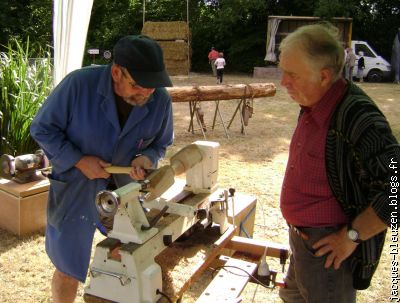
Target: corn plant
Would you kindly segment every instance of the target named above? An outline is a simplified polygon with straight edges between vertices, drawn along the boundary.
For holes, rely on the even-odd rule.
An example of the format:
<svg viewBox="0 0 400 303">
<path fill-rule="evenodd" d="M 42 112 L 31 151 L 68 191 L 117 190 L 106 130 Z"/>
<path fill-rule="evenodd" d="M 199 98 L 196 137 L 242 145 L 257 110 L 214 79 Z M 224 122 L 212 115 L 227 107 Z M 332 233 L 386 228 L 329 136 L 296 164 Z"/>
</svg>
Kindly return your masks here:
<svg viewBox="0 0 400 303">
<path fill-rule="evenodd" d="M 31 53 L 29 46 L 29 41 L 24 45 L 16 40 L 12 40 L 8 45 L 5 52 L 0 53 L 0 87 L 1 91 L 0 108 L 0 154 L 9 154 L 14 156 L 27 153 L 32 153 L 37 149 L 37 145 L 30 135 L 29 130 L 31 122 L 37 111 L 43 103 L 50 91 L 52 86 L 51 63 L 50 52 L 40 48 L 36 55 L 39 59 L 30 59 Z"/>
</svg>

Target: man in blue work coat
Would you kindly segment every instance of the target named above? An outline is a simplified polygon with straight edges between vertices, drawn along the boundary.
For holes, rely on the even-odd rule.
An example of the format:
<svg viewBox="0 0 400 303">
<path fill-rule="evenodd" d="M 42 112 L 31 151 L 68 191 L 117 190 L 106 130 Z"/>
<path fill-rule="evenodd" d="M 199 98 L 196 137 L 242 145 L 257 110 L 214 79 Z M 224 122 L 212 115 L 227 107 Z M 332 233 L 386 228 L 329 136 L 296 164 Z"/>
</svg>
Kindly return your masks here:
<svg viewBox="0 0 400 303">
<path fill-rule="evenodd" d="M 165 155 L 166 147 L 173 143 L 173 124 L 171 99 L 164 87 L 173 86 L 165 69 L 161 47 L 154 41 L 146 36 L 126 36 L 118 41 L 113 50 L 114 62 L 107 66 L 87 67 L 71 72 L 51 93 L 33 121 L 31 127 L 31 134 L 45 152 L 52 164 L 52 173 L 49 177 L 50 183 L 46 235 L 46 252 L 56 268 L 52 281 L 52 294 L 54 302 L 74 302 L 79 282 L 84 282 L 87 275 L 93 237 L 96 228 L 104 229 L 95 206 L 95 194 L 104 189 L 122 186 L 130 182 L 144 178 L 145 169 L 155 167 L 159 159 Z M 111 165 L 132 166 L 130 175 L 111 175 L 103 169 Z"/>
</svg>

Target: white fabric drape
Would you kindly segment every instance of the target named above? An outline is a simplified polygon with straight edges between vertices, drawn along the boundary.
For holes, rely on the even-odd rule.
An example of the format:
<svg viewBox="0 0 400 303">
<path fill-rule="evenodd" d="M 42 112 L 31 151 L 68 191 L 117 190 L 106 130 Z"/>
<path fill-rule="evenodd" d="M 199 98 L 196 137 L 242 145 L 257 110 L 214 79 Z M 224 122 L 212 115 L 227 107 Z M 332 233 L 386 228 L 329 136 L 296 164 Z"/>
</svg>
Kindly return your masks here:
<svg viewBox="0 0 400 303">
<path fill-rule="evenodd" d="M 276 41 L 275 37 L 281 20 L 277 19 L 272 19 L 268 22 L 267 43 L 267 47 L 266 56 L 264 60 L 267 61 L 272 62 L 276 62 L 277 60 L 275 52 L 275 41 Z"/>
<path fill-rule="evenodd" d="M 63 79 L 65 75 L 72 71 L 81 67 L 82 63 L 86 40 L 87 32 L 89 24 L 93 2 L 93 0 L 53 0 L 53 15 L 54 59 L 54 87 Z"/>
</svg>

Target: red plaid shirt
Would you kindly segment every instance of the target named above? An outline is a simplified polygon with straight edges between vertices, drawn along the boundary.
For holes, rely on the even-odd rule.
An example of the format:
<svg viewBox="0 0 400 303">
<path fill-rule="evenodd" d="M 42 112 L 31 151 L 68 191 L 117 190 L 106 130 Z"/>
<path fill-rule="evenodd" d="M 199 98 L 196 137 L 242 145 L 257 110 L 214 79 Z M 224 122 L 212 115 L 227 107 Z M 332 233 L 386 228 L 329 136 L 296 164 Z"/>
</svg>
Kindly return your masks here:
<svg viewBox="0 0 400 303">
<path fill-rule="evenodd" d="M 289 157 L 281 193 L 281 208 L 283 216 L 287 222 L 296 226 L 309 227 L 315 227 L 330 226 L 347 223 L 347 219 L 342 209 L 333 194 L 329 185 L 326 172 L 325 157 L 325 152 L 326 138 L 329 126 L 330 120 L 336 105 L 342 98 L 344 94 L 346 86 L 346 82 L 341 78 L 331 87 L 316 106 L 312 109 L 303 107 L 303 113 L 299 119 L 298 124 L 292 138 L 289 151 Z"/>
</svg>

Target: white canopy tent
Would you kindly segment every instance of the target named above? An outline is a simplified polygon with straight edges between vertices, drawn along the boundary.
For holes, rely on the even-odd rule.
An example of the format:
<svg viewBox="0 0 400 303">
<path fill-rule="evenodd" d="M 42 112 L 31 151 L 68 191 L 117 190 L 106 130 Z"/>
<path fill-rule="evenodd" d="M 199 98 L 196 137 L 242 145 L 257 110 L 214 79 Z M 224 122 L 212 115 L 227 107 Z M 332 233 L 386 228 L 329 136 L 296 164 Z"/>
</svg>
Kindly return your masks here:
<svg viewBox="0 0 400 303">
<path fill-rule="evenodd" d="M 268 21 L 267 41 L 266 52 L 266 56 L 264 60 L 266 61 L 273 62 L 277 62 L 276 53 L 275 55 L 276 35 L 281 20 L 273 18 Z"/>
<path fill-rule="evenodd" d="M 81 67 L 83 58 L 87 34 L 91 13 L 93 2 L 93 0 L 53 0 L 53 13 L 54 61 L 54 87 L 70 72 Z"/>
</svg>

